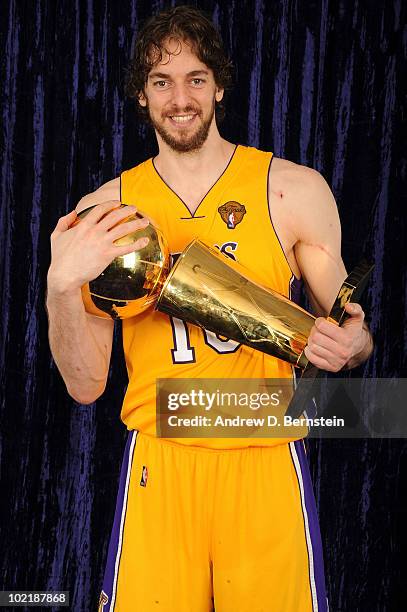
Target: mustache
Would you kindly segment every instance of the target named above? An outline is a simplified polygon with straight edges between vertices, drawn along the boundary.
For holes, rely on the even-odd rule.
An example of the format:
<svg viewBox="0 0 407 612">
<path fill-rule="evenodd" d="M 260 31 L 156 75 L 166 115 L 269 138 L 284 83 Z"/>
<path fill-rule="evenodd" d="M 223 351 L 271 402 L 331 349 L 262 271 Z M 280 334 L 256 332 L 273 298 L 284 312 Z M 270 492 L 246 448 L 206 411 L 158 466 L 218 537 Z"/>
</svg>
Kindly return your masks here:
<svg viewBox="0 0 407 612">
<path fill-rule="evenodd" d="M 182 108 L 178 107 L 174 107 L 169 110 L 163 111 L 162 116 L 163 117 L 167 117 L 172 116 L 178 114 L 186 114 L 191 113 L 196 114 L 200 116 L 202 113 L 201 109 L 193 106 L 191 105 L 186 105 L 188 106 Z"/>
</svg>

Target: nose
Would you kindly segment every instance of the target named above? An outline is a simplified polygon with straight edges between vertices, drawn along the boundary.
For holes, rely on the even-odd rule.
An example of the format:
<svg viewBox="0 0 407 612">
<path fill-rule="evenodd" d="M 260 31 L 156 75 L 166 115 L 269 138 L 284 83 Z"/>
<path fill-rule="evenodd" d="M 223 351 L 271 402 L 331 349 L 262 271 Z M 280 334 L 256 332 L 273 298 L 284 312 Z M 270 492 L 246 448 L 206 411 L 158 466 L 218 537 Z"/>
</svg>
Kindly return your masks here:
<svg viewBox="0 0 407 612">
<path fill-rule="evenodd" d="M 180 109 L 185 109 L 190 102 L 190 96 L 187 88 L 185 84 L 176 84 L 172 91 L 172 101 L 175 106 Z"/>
</svg>

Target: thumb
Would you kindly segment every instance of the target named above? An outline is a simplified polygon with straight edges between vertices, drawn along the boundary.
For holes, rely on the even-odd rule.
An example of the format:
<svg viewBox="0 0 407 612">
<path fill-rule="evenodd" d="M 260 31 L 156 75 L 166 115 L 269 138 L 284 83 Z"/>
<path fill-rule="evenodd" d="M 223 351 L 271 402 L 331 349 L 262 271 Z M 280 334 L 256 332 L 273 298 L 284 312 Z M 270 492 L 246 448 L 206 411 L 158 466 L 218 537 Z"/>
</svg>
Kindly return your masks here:
<svg viewBox="0 0 407 612">
<path fill-rule="evenodd" d="M 350 302 L 345 305 L 345 311 L 352 317 L 346 322 L 349 324 L 364 322 L 363 321 L 365 317 L 365 314 L 360 304 Z"/>
<path fill-rule="evenodd" d="M 57 224 L 53 233 L 54 235 L 68 230 L 76 220 L 77 218 L 77 214 L 76 210 L 71 211 L 71 212 L 64 216 L 59 219 Z"/>
</svg>

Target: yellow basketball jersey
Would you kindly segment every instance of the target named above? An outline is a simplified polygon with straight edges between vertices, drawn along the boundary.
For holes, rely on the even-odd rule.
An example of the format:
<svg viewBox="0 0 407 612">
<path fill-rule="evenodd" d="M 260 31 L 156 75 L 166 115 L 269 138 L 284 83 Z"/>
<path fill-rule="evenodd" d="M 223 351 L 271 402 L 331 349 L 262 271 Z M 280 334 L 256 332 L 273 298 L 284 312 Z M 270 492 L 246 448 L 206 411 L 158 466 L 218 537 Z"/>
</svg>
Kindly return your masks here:
<svg viewBox="0 0 407 612">
<path fill-rule="evenodd" d="M 184 203 L 160 176 L 151 159 L 121 174 L 121 198 L 123 203 L 132 204 L 154 220 L 163 232 L 173 256 L 182 252 L 193 239 L 200 238 L 253 271 L 261 284 L 289 297 L 294 277 L 278 239 L 269 213 L 268 196 L 268 177 L 273 154 L 238 144 L 226 169 L 205 196 L 192 216 Z M 212 333 L 150 309 L 142 314 L 123 321 L 123 341 L 129 382 L 122 409 L 121 417 L 128 429 L 135 429 L 152 436 L 156 436 L 156 379 L 163 378 L 288 378 L 293 376 L 292 367 L 283 361 L 241 345 L 234 341 L 221 338 Z M 216 448 L 240 448 L 250 446 L 269 446 L 287 442 L 282 438 L 173 438 L 172 440 L 183 444 Z"/>
</svg>

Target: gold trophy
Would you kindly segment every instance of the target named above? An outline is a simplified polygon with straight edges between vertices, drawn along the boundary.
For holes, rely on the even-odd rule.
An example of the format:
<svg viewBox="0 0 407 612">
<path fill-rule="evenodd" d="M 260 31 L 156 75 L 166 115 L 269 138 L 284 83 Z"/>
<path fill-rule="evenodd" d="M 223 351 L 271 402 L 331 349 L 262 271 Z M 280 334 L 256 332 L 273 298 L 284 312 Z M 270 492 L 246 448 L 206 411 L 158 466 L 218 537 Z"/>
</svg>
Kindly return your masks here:
<svg viewBox="0 0 407 612">
<path fill-rule="evenodd" d="M 303 370 L 302 379 L 315 379 L 319 373 L 319 369 L 311 365 L 305 356 L 304 351 L 315 317 L 282 295 L 257 283 L 252 273 L 214 248 L 197 239 L 187 247 L 170 271 L 169 252 L 162 232 L 151 223 L 147 227 L 117 240 L 116 244 L 128 244 L 143 236 L 149 237 L 149 244 L 139 251 L 117 257 L 103 272 L 100 276 L 83 287 L 82 294 L 86 310 L 90 313 L 105 318 L 121 319 L 134 316 L 153 305 L 161 312 L 176 317 L 212 332 L 283 360 Z M 350 300 L 357 303 L 374 266 L 362 261 L 349 275 L 342 285 L 327 320 L 341 325 L 347 317 L 345 306 Z M 302 412 L 310 392 L 310 385 L 299 384 L 286 413 L 298 417 Z M 81 220 L 89 211 L 90 207 L 78 215 Z M 125 221 L 132 219 L 135 215 L 130 215 Z M 137 217 L 146 216 L 136 212 Z"/>
<path fill-rule="evenodd" d="M 303 369 L 309 364 L 303 352 L 316 317 L 280 294 L 255 282 L 248 271 L 240 264 L 224 256 L 217 250 L 208 246 L 199 240 L 194 240 L 182 254 L 169 274 L 159 295 L 156 307 L 159 311 L 179 318 L 258 350 L 284 360 Z M 328 319 L 339 324 L 344 321 L 346 303 L 357 298 L 356 288 L 361 286 L 363 278 L 367 279 L 371 266 L 353 271 L 343 283 Z"/>
<path fill-rule="evenodd" d="M 320 370 L 309 363 L 304 351 L 315 317 L 282 295 L 258 284 L 250 276 L 250 272 L 237 263 L 227 258 L 217 250 L 198 240 L 194 240 L 182 254 L 169 274 L 159 295 L 156 307 L 159 311 L 174 316 L 250 347 L 281 359 L 303 369 L 302 379 L 315 379 Z M 348 316 L 345 310 L 346 303 L 359 300 L 373 266 L 362 261 L 349 275 L 342 285 L 329 315 L 328 319 L 340 326 Z M 299 385 L 286 413 L 293 417 L 301 414 L 311 391 L 311 385 Z"/>
</svg>

